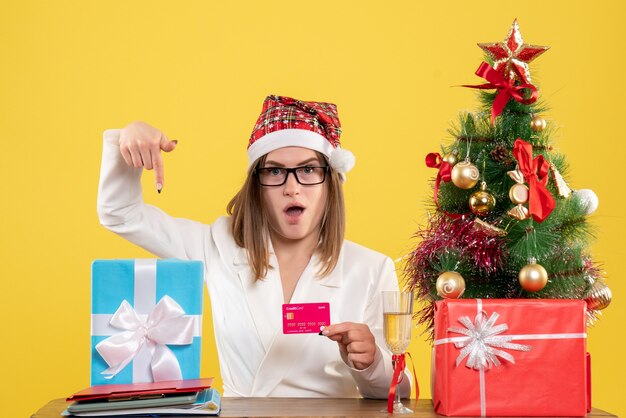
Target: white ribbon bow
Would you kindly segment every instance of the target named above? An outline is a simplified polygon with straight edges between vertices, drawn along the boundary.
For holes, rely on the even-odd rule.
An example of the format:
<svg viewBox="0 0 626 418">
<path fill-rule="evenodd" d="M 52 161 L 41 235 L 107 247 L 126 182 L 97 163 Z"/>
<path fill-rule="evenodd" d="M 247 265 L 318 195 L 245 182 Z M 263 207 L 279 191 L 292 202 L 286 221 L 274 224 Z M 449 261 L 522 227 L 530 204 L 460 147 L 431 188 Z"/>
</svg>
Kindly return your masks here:
<svg viewBox="0 0 626 418">
<path fill-rule="evenodd" d="M 484 370 L 492 367 L 492 365 L 499 366 L 501 363 L 498 358 L 499 357 L 514 364 L 515 362 L 513 355 L 497 348 L 502 348 L 521 351 L 530 351 L 532 347 L 529 345 L 510 343 L 513 337 L 499 334 L 509 329 L 507 324 L 494 325 L 499 316 L 498 312 L 494 312 L 488 320 L 484 312 L 479 312 L 476 316 L 474 323 L 466 316 L 459 318 L 459 322 L 466 328 L 450 327 L 447 331 L 466 335 L 466 337 L 455 338 L 455 348 L 463 348 L 456 360 L 457 368 L 467 356 L 466 366 L 476 370 Z"/>
<path fill-rule="evenodd" d="M 112 378 L 127 366 L 139 352 L 144 344 L 149 348 L 153 381 L 174 380 L 182 380 L 182 373 L 178 361 L 174 354 L 166 345 L 187 345 L 192 343 L 194 332 L 194 321 L 192 317 L 185 317 L 185 312 L 175 300 L 165 295 L 157 304 L 148 316 L 146 321 L 142 321 L 131 305 L 125 299 L 110 320 L 110 325 L 123 331 L 107 338 L 96 345 L 96 349 L 110 367 L 101 373 L 108 379 Z"/>
</svg>

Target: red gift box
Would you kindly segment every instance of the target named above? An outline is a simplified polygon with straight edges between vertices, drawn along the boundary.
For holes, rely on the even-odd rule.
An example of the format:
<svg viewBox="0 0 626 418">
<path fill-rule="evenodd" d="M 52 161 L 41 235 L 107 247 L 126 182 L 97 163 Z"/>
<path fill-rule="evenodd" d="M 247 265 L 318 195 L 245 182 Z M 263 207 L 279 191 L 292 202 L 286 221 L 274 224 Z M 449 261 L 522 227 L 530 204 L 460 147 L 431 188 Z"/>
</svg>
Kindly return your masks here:
<svg viewBox="0 0 626 418">
<path fill-rule="evenodd" d="M 435 307 L 435 331 L 433 400 L 435 413 L 450 416 L 585 416 L 588 409 L 588 376 L 586 350 L 586 302 L 579 300 L 513 299 L 460 299 L 437 301 Z"/>
</svg>

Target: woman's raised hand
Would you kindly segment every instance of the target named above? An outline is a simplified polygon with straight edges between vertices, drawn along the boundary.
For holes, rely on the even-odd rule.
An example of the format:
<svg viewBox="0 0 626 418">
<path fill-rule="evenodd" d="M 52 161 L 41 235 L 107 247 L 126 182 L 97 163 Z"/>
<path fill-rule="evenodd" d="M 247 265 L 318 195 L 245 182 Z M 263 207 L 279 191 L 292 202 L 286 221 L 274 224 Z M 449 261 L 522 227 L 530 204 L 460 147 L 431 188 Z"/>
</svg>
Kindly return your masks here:
<svg viewBox="0 0 626 418">
<path fill-rule="evenodd" d="M 146 123 L 137 121 L 132 123 L 121 129 L 119 143 L 121 155 L 129 166 L 138 168 L 142 167 L 148 170 L 155 170 L 156 189 L 160 193 L 164 184 L 164 173 L 163 160 L 161 155 L 161 151 L 170 152 L 174 150 L 178 141 L 171 141 L 158 129 Z"/>
</svg>

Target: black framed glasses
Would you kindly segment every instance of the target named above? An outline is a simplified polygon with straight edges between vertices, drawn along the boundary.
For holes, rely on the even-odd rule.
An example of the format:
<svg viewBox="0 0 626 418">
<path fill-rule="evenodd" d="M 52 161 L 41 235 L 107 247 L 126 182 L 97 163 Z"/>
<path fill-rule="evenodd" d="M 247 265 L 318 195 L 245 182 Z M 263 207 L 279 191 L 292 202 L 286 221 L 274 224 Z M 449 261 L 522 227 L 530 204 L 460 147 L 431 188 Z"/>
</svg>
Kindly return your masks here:
<svg viewBox="0 0 626 418">
<path fill-rule="evenodd" d="M 289 173 L 293 173 L 294 176 L 297 182 L 302 185 L 314 185 L 324 183 L 329 167 L 327 166 L 302 166 L 300 167 L 289 168 L 283 167 L 271 167 L 257 168 L 255 171 L 256 176 L 260 185 L 265 186 L 280 186 L 286 183 Z"/>
</svg>

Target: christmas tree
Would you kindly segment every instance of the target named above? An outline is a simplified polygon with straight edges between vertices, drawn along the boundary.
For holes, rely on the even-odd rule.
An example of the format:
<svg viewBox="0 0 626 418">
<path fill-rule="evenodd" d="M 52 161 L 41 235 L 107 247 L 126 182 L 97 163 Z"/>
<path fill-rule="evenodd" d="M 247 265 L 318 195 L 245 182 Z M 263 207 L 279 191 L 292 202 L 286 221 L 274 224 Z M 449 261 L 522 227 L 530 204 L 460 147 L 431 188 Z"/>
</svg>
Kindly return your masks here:
<svg viewBox="0 0 626 418">
<path fill-rule="evenodd" d="M 529 63 L 549 47 L 524 44 L 516 19 L 503 42 L 478 44 L 486 53 L 487 59 L 475 73 L 486 80 L 485 84 L 463 86 L 477 89 L 482 108 L 479 112 L 461 114 L 449 131 L 453 139 L 448 145 L 442 145 L 442 153 L 429 153 L 425 163 L 438 171 L 433 183 L 433 201 L 427 225 L 416 234 L 419 241 L 406 266 L 408 284 L 423 304 L 416 317 L 432 333 L 435 300 L 443 298 L 565 298 L 586 300 L 588 305 L 588 322 L 592 323 L 610 302 L 611 295 L 599 266 L 589 255 L 592 232 L 587 218 L 597 209 L 598 199 L 591 190 L 571 190 L 566 183 L 567 162 L 564 156 L 556 152 L 552 144 L 555 128 L 541 116 L 547 110 L 538 100 L 538 91 L 531 78 Z"/>
</svg>

